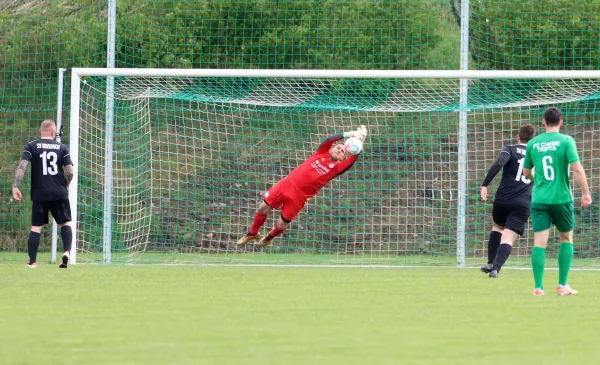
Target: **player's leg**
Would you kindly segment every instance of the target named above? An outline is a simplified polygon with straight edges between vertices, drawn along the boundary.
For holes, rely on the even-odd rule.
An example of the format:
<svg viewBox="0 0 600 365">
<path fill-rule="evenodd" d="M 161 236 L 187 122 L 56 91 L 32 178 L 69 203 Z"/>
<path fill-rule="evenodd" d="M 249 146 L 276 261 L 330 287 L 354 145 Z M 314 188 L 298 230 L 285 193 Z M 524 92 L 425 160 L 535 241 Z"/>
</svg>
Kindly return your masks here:
<svg viewBox="0 0 600 365">
<path fill-rule="evenodd" d="M 256 212 L 250 229 L 247 234 L 239 239 L 236 244 L 239 246 L 245 245 L 251 241 L 259 238 L 259 230 L 265 222 L 269 214 L 273 208 L 265 202 L 263 200 L 259 206 Z"/>
<path fill-rule="evenodd" d="M 264 199 L 259 206 L 255 214 L 252 225 L 246 235 L 241 238 L 237 241 L 237 245 L 241 246 L 245 245 L 251 241 L 259 238 L 259 230 L 265 222 L 269 213 L 274 209 L 278 209 L 282 206 L 285 199 L 284 192 L 287 187 L 288 189 L 288 183 L 286 179 L 283 179 L 266 192 L 263 196 Z"/>
<path fill-rule="evenodd" d="M 290 221 L 286 219 L 282 215 L 278 219 L 275 225 L 271 231 L 267 235 L 263 236 L 260 240 L 256 245 L 259 247 L 264 247 L 271 243 L 274 238 L 282 234 L 287 228 Z"/>
<path fill-rule="evenodd" d="M 506 207 L 510 210 L 506 220 L 505 228 L 502 232 L 501 242 L 494 260 L 492 269 L 489 276 L 493 278 L 498 277 L 499 272 L 512 252 L 512 247 L 518 236 L 522 236 L 524 232 L 526 223 L 529 218 L 529 206 L 520 206 L 519 205 Z"/>
<path fill-rule="evenodd" d="M 285 198 L 283 205 L 281 214 L 272 230 L 267 235 L 263 236 L 257 244 L 258 247 L 263 247 L 271 243 L 274 238 L 282 234 L 287 228 L 290 222 L 296 217 L 306 204 L 307 199 L 296 191 L 293 187 L 285 191 L 283 195 Z"/>
<path fill-rule="evenodd" d="M 534 245 L 531 256 L 532 268 L 534 279 L 534 295 L 543 295 L 544 286 L 543 283 L 543 279 L 545 267 L 545 260 L 546 246 L 548 241 L 549 235 L 549 229 L 537 232 L 534 232 Z"/>
<path fill-rule="evenodd" d="M 534 245 L 531 256 L 532 269 L 534 278 L 534 295 L 543 295 L 544 291 L 543 280 L 545 264 L 545 258 L 546 248 L 549 236 L 549 231 L 551 224 L 549 208 L 547 204 L 536 203 L 532 203 L 530 208 L 532 225 L 534 232 Z"/>
<path fill-rule="evenodd" d="M 498 274 L 502 267 L 505 263 L 510 255 L 512 251 L 512 247 L 519 233 L 515 232 L 507 227 L 502 231 L 501 242 L 498 249 L 496 256 L 494 259 L 491 271 L 490 270 L 489 276 L 493 278 L 497 278 Z"/>
<path fill-rule="evenodd" d="M 260 229 L 265 222 L 268 215 L 273 209 L 269 204 L 263 201 L 259 206 L 255 214 L 255 217 L 251 226 L 249 233 L 251 235 L 258 235 Z"/>
<path fill-rule="evenodd" d="M 72 219 L 69 201 L 67 198 L 63 200 L 55 201 L 49 203 L 49 208 L 52 215 L 57 223 L 61 228 L 61 236 L 63 243 L 63 253 L 61 260 L 60 268 L 67 268 L 70 260 L 70 253 L 72 245 L 72 230 L 70 224 Z"/>
<path fill-rule="evenodd" d="M 38 202 L 33 202 L 32 207 L 32 224 L 29 235 L 28 240 L 28 248 L 29 262 L 27 263 L 27 267 L 32 268 L 37 268 L 37 254 L 39 246 L 41 235 L 42 226 L 48 223 L 48 210 L 45 204 Z"/>
<path fill-rule="evenodd" d="M 58 268 L 67 268 L 70 260 L 70 253 L 72 245 L 72 230 L 69 222 L 60 225 L 61 227 L 61 236 L 63 243 L 63 254 L 61 258 L 61 263 Z"/>
<path fill-rule="evenodd" d="M 500 239 L 502 235 L 503 227 L 498 226 L 497 224 L 493 223 L 493 227 L 489 234 L 487 246 L 487 263 L 482 266 L 480 270 L 484 273 L 488 273 L 492 270 L 494 258 L 495 258 L 498 248 L 500 244 Z"/>
<path fill-rule="evenodd" d="M 42 226 L 36 226 L 32 225 L 29 232 L 28 241 L 28 252 L 29 260 L 27 264 L 27 268 L 37 268 L 37 254 L 39 246 L 41 236 L 41 232 Z"/>
<path fill-rule="evenodd" d="M 560 233 L 560 239 L 561 243 L 558 256 L 559 276 L 557 290 L 557 294 L 562 295 L 575 295 L 579 292 L 571 288 L 568 283 L 568 278 L 573 258 L 573 231 L 575 224 L 573 203 L 566 203 L 564 204 L 556 204 L 552 206 L 552 219 L 556 227 Z"/>
<path fill-rule="evenodd" d="M 487 263 L 481 267 L 481 271 L 485 273 L 489 273 L 492 269 L 494 260 L 496 256 L 498 248 L 500 244 L 502 235 L 503 227 L 498 226 L 498 225 L 494 223 L 489 235 L 487 249 L 488 247 L 488 258 Z"/>
<path fill-rule="evenodd" d="M 488 259 L 487 264 L 481 267 L 481 271 L 485 273 L 489 273 L 492 269 L 494 259 L 495 259 L 497 252 L 501 242 L 502 232 L 506 223 L 507 213 L 502 204 L 494 203 L 493 206 L 492 219 L 493 217 L 493 226 L 490 232 L 488 242 Z"/>
</svg>

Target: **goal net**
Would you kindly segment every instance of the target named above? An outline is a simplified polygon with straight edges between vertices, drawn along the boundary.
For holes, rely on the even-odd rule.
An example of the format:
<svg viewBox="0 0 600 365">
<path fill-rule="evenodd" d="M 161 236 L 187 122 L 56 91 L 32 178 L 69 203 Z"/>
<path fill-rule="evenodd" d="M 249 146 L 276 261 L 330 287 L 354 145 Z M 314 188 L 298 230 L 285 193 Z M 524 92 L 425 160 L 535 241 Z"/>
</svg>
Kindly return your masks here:
<svg viewBox="0 0 600 365">
<path fill-rule="evenodd" d="M 516 132 L 522 123 L 532 123 L 542 133 L 541 116 L 549 105 L 560 107 L 565 117 L 564 132 L 575 138 L 594 198 L 598 202 L 600 123 L 597 118 L 600 83 L 598 73 L 461 71 L 377 71 L 147 70 L 73 69 L 70 147 L 77 162 L 76 186 L 70 190 L 76 206 L 77 261 L 127 263 L 403 266 L 416 265 L 478 265 L 485 262 L 493 196 L 483 203 L 478 190 L 490 166 L 504 145 L 516 143 Z M 356 129 L 360 124 L 368 126 L 369 134 L 361 157 L 350 171 L 335 179 L 311 199 L 286 232 L 266 248 L 236 247 L 236 240 L 247 233 L 262 194 L 312 154 L 323 140 L 333 134 Z M 575 267 L 596 267 L 598 254 L 598 205 L 576 210 Z M 508 265 L 528 266 L 533 237 L 530 225 L 524 236 L 517 241 Z M 281 212 L 274 210 L 260 232 L 266 235 Z M 501 178 L 498 174 L 489 190 L 494 193 Z M 549 255 L 555 254 L 557 241 L 550 241 Z M 574 185 L 576 202 L 581 193 Z M 461 87 L 460 78 L 468 80 Z"/>
</svg>

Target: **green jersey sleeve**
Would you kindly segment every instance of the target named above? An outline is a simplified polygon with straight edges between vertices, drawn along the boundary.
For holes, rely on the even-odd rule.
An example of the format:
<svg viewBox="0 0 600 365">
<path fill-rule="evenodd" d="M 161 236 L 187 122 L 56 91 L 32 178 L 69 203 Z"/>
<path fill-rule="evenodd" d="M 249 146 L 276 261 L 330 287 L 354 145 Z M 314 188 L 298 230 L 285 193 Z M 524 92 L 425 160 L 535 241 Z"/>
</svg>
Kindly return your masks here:
<svg viewBox="0 0 600 365">
<path fill-rule="evenodd" d="M 567 160 L 569 164 L 577 162 L 581 161 L 580 160 L 578 154 L 577 148 L 574 139 L 571 137 L 568 138 L 567 153 Z"/>
<path fill-rule="evenodd" d="M 532 161 L 531 154 L 532 144 L 530 143 L 528 143 L 526 149 L 526 153 L 524 157 L 524 163 L 523 167 L 526 168 L 530 169 L 534 167 Z"/>
</svg>

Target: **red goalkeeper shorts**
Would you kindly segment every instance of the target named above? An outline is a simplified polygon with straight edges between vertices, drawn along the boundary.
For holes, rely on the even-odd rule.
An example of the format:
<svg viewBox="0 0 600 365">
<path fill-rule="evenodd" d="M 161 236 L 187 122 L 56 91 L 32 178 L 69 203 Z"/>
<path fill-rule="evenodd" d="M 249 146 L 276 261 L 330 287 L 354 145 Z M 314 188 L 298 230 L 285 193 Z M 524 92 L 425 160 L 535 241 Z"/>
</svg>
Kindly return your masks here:
<svg viewBox="0 0 600 365">
<path fill-rule="evenodd" d="M 295 218 L 303 208 L 308 200 L 308 199 L 290 184 L 287 179 L 283 179 L 265 193 L 263 197 L 265 202 L 272 208 L 277 209 L 283 207 L 282 210 L 281 216 L 284 221 L 289 222 Z"/>
</svg>

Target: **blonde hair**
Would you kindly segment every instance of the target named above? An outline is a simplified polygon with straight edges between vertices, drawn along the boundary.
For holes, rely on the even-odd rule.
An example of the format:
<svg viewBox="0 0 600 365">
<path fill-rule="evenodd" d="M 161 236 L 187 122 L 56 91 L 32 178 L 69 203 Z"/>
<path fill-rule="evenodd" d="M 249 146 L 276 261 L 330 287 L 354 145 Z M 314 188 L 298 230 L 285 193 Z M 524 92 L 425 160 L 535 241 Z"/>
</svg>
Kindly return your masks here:
<svg viewBox="0 0 600 365">
<path fill-rule="evenodd" d="M 55 122 L 51 119 L 45 119 L 41 124 L 40 129 L 40 133 L 43 135 L 47 135 L 54 134 L 56 131 L 56 126 Z"/>
</svg>

